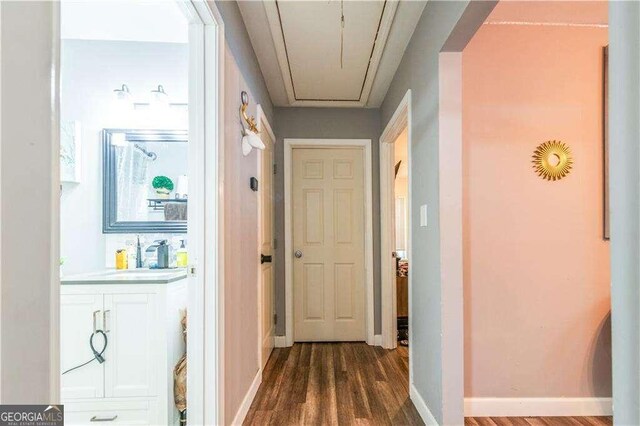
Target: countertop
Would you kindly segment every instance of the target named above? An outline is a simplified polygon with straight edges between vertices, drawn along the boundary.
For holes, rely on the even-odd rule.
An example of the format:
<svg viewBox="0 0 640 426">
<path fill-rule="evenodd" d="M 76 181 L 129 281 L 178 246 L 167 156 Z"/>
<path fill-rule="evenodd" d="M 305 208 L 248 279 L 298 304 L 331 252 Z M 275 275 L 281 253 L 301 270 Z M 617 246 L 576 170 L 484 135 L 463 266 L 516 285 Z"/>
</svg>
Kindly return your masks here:
<svg viewBox="0 0 640 426">
<path fill-rule="evenodd" d="M 61 285 L 80 285 L 103 284 L 167 284 L 173 282 L 178 281 L 187 277 L 187 272 L 186 268 L 178 268 L 176 269 L 145 269 L 117 270 L 113 269 L 89 273 L 65 276 L 61 277 Z"/>
</svg>

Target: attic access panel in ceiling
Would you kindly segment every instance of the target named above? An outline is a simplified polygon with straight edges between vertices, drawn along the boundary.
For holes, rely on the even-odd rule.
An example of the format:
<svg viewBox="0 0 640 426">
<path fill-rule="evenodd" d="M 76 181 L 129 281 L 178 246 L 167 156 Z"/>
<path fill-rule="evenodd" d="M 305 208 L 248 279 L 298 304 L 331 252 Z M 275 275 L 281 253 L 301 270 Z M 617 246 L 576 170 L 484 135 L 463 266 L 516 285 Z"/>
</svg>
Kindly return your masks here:
<svg viewBox="0 0 640 426">
<path fill-rule="evenodd" d="M 332 102 L 362 106 L 366 104 L 391 25 L 397 4 L 393 1 L 359 2 L 333 0 L 315 2 L 293 1 L 282 1 L 264 2 L 288 97 L 291 104 L 297 105 L 320 102 Z"/>
</svg>

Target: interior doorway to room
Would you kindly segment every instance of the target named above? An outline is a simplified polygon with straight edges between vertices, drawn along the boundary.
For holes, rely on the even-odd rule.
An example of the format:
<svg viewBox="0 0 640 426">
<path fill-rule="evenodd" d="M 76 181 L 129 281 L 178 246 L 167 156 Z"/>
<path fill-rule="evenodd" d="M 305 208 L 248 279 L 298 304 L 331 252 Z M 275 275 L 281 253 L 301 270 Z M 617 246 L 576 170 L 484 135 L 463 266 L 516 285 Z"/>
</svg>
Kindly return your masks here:
<svg viewBox="0 0 640 426">
<path fill-rule="evenodd" d="M 382 346 L 389 349 L 396 348 L 398 344 L 409 347 L 410 354 L 410 314 L 411 310 L 410 283 L 411 211 L 410 166 L 410 92 L 408 92 L 380 138 L 380 192 L 381 214 L 381 265 L 382 309 Z"/>
<path fill-rule="evenodd" d="M 405 128 L 393 143 L 394 149 L 394 198 L 395 211 L 394 220 L 395 224 L 393 228 L 395 245 L 395 249 L 392 256 L 395 260 L 396 284 L 396 316 L 397 338 L 398 344 L 405 346 L 409 345 L 408 328 L 409 324 L 408 291 L 408 274 L 409 270 L 408 257 L 409 213 L 408 206 L 409 201 L 408 196 L 408 128 Z"/>
<path fill-rule="evenodd" d="M 370 140 L 299 140 L 285 139 L 285 205 L 286 252 L 292 253 L 291 258 L 286 257 L 287 342 L 334 341 L 372 341 L 369 336 L 373 334 L 373 296 L 371 268 L 372 259 L 371 218 L 371 162 Z"/>
<path fill-rule="evenodd" d="M 205 357 L 217 349 L 216 333 L 217 313 L 215 289 L 205 299 L 205 275 L 215 288 L 217 280 L 215 223 L 218 219 L 217 197 L 205 197 L 206 193 L 217 194 L 218 117 L 212 113 L 219 102 L 217 84 L 207 84 L 218 78 L 219 17 L 203 1 L 145 3 L 137 2 L 61 2 L 61 44 L 60 125 L 61 133 L 60 270 L 60 339 L 54 345 L 60 354 L 60 398 L 65 407 L 65 424 L 104 422 L 177 425 L 186 418 L 186 390 L 189 386 L 189 423 L 198 424 L 217 422 L 217 376 L 209 376 L 206 384 L 210 404 L 204 405 Z M 212 47 L 206 61 L 212 72 L 204 74 L 205 42 Z M 217 374 L 216 355 L 206 372 Z M 189 316 L 189 346 L 185 339 L 187 309 Z M 205 313 L 213 327 L 203 329 Z M 189 363 L 189 381 L 186 377 L 186 359 Z M 204 120 L 211 124 L 205 134 Z"/>
</svg>

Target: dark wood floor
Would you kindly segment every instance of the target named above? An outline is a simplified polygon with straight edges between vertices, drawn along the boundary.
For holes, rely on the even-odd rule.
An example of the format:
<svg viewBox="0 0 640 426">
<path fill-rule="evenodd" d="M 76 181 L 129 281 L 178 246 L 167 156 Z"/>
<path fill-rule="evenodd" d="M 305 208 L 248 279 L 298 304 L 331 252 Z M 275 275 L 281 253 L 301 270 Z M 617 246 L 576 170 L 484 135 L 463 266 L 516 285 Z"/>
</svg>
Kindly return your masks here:
<svg viewBox="0 0 640 426">
<path fill-rule="evenodd" d="M 271 356 L 263 374 L 263 381 L 253 402 L 244 423 L 246 425 L 323 425 L 338 424 L 342 425 L 367 424 L 423 425 L 419 415 L 408 396 L 408 357 L 406 347 L 391 351 L 369 346 L 364 343 L 306 343 L 287 348 L 275 349 Z"/>
<path fill-rule="evenodd" d="M 509 418 L 491 417 L 479 418 L 465 418 L 465 426 L 609 426 L 613 424 L 611 417 L 517 417 Z"/>
<path fill-rule="evenodd" d="M 263 381 L 252 404 L 243 425 L 275 425 L 424 425 L 408 395 L 408 355 L 406 346 L 392 351 L 359 343 L 304 343 L 274 350 L 263 373 Z M 492 417 L 488 418 L 465 418 L 465 426 L 612 426 L 611 417 L 527 417 L 507 418 Z"/>
</svg>

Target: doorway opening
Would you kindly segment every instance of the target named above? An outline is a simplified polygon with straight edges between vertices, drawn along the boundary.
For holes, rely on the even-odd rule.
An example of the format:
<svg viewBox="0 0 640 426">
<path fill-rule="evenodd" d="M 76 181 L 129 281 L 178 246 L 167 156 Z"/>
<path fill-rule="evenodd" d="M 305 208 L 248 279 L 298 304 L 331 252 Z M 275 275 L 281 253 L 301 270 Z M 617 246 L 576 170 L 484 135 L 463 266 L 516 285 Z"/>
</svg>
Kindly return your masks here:
<svg viewBox="0 0 640 426">
<path fill-rule="evenodd" d="M 408 346 L 410 354 L 411 314 L 411 272 L 410 256 L 411 238 L 411 165 L 410 154 L 411 148 L 410 110 L 411 94 L 409 90 L 384 130 L 380 140 L 380 187 L 381 219 L 381 260 L 382 347 L 389 349 L 396 348 L 399 342 L 402 346 Z M 411 365 L 411 358 L 409 354 L 409 365 Z"/>
<path fill-rule="evenodd" d="M 395 249 L 393 255 L 395 259 L 396 285 L 396 296 L 397 340 L 399 345 L 407 347 L 409 343 L 408 330 L 409 322 L 408 295 L 408 275 L 409 271 L 408 256 L 408 237 L 409 233 L 408 222 L 409 211 L 408 206 L 409 201 L 408 196 L 408 128 L 405 128 L 393 144 L 394 148 L 394 195 L 395 213 L 394 220 L 395 224 L 394 231 Z"/>
<path fill-rule="evenodd" d="M 220 221 L 218 192 L 221 125 L 220 49 L 223 45 L 222 21 L 215 8 L 199 0 L 155 4 L 135 2 L 62 2 L 60 27 L 61 49 L 60 113 L 61 168 L 60 235 L 61 281 L 54 283 L 59 291 L 60 336 L 52 347 L 60 354 L 59 398 L 65 405 L 66 423 L 113 422 L 144 424 L 178 424 L 186 418 L 187 399 L 190 424 L 219 423 L 220 381 L 218 283 L 221 246 L 216 235 Z"/>
</svg>

